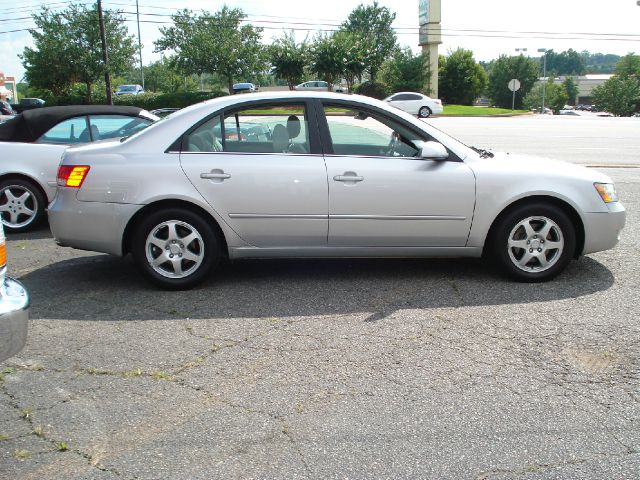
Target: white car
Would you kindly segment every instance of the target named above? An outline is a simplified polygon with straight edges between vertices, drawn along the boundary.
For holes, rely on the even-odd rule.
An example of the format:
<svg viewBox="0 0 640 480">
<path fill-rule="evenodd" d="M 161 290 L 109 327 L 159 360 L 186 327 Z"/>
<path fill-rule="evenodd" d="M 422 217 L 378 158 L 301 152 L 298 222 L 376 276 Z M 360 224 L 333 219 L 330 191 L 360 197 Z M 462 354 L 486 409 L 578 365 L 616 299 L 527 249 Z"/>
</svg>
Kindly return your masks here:
<svg viewBox="0 0 640 480">
<path fill-rule="evenodd" d="M 307 81 L 295 86 L 294 89 L 298 91 L 329 91 L 329 86 L 328 82 L 324 81 L 312 80 L 314 81 Z M 339 93 L 347 93 L 347 88 L 340 85 L 334 84 L 332 87 L 332 91 Z"/>
<path fill-rule="evenodd" d="M 81 106 L 45 107 L 25 111 L 0 125 L 0 217 L 6 232 L 17 232 L 26 231 L 38 225 L 44 218 L 45 208 L 55 195 L 57 169 L 63 153 L 69 146 L 132 135 L 160 118 L 136 107 L 97 105 Z"/>
<path fill-rule="evenodd" d="M 303 257 L 481 257 L 492 257 L 511 278 L 529 282 L 548 280 L 561 273 L 574 257 L 615 247 L 625 222 L 625 210 L 609 177 L 591 169 L 541 158 L 493 153 L 466 146 L 419 119 L 370 97 L 322 92 L 273 92 L 221 97 L 190 106 L 120 142 L 72 147 L 65 152 L 57 175 L 58 191 L 48 211 L 51 230 L 58 245 L 124 256 L 130 252 L 147 279 L 167 289 L 186 289 L 205 279 L 221 259 Z"/>
<path fill-rule="evenodd" d="M 438 99 L 433 99 L 420 93 L 414 92 L 397 92 L 383 100 L 393 106 L 410 114 L 419 116 L 421 118 L 426 118 L 433 114 L 438 114 L 443 112 L 442 102 Z"/>
</svg>

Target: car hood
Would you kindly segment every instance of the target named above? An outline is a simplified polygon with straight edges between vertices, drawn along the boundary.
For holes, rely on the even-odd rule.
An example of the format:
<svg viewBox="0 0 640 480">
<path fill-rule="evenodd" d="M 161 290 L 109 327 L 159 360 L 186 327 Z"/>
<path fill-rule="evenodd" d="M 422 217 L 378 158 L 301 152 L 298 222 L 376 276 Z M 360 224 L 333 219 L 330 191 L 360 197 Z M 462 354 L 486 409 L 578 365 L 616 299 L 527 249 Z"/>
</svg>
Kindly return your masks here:
<svg viewBox="0 0 640 480">
<path fill-rule="evenodd" d="M 468 163 L 475 172 L 489 171 L 515 174 L 540 177 L 548 177 L 578 179 L 590 182 L 609 183 L 613 183 L 610 177 L 594 169 L 580 165 L 538 156 L 522 154 L 514 154 L 503 152 L 492 152 L 495 157 L 478 158 Z"/>
</svg>

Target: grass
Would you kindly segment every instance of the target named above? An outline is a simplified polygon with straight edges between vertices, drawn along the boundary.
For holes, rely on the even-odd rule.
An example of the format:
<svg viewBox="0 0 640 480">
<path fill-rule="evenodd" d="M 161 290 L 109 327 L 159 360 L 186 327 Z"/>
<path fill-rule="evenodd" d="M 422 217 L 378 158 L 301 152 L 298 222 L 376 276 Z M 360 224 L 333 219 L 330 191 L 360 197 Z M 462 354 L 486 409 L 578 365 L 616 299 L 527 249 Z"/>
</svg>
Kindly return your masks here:
<svg viewBox="0 0 640 480">
<path fill-rule="evenodd" d="M 26 450 L 16 450 L 14 456 L 15 454 L 15 457 L 22 460 L 31 458 L 32 457 L 32 453 Z"/>
<path fill-rule="evenodd" d="M 459 115 L 464 116 L 484 116 L 517 114 L 528 113 L 528 110 L 514 110 L 502 108 L 488 107 L 479 107 L 463 105 L 444 105 L 444 111 L 437 116 Z"/>
</svg>

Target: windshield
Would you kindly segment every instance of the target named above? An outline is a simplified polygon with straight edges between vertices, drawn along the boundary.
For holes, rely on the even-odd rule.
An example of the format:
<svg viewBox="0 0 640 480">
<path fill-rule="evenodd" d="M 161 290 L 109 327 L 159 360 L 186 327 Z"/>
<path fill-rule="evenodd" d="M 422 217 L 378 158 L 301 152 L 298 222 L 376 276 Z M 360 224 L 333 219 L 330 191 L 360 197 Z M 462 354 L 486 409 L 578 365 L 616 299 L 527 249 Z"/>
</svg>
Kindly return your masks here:
<svg viewBox="0 0 640 480">
<path fill-rule="evenodd" d="M 122 85 L 124 86 L 120 86 L 119 89 L 121 91 L 135 91 L 136 87 L 133 85 Z"/>
</svg>

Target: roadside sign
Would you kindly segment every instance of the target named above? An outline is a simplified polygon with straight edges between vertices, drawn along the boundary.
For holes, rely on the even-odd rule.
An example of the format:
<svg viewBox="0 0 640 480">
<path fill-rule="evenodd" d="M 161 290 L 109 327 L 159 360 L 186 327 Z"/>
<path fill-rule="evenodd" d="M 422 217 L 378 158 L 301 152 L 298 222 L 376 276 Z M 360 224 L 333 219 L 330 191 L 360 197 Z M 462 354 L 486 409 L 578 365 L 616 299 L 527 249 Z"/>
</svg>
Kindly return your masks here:
<svg viewBox="0 0 640 480">
<path fill-rule="evenodd" d="M 521 85 L 519 80 L 517 79 L 511 79 L 508 83 L 508 88 L 513 92 L 514 92 L 520 89 Z"/>
</svg>

